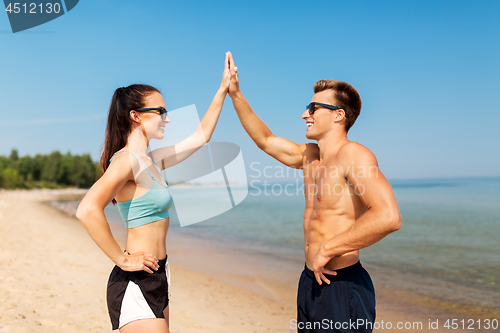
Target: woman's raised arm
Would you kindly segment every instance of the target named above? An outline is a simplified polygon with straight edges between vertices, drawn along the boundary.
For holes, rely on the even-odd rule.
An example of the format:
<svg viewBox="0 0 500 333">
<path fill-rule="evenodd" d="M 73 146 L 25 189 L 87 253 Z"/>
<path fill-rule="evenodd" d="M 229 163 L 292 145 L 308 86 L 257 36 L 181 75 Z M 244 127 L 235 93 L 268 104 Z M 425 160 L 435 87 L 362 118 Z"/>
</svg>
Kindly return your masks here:
<svg viewBox="0 0 500 333">
<path fill-rule="evenodd" d="M 151 156 L 162 170 L 169 167 L 177 164 L 186 159 L 204 145 L 209 142 L 214 131 L 227 93 L 229 88 L 230 78 L 230 73 L 229 54 L 226 52 L 225 65 L 221 84 L 208 109 L 194 133 L 185 139 L 175 145 L 156 149 L 151 152 Z"/>
</svg>

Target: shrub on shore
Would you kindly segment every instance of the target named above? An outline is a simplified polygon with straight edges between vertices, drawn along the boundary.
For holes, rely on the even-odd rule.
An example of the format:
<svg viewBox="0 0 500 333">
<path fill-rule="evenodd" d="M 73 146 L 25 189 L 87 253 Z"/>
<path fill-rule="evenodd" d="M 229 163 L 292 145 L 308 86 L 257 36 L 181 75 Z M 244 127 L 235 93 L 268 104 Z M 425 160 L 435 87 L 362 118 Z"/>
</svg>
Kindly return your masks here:
<svg viewBox="0 0 500 333">
<path fill-rule="evenodd" d="M 13 149 L 9 157 L 4 156 L 0 156 L 0 188 L 10 189 L 21 188 L 25 189 L 40 188 L 60 188 L 73 187 L 88 188 L 98 179 L 100 172 L 100 168 L 99 163 L 92 160 L 89 154 L 77 155 L 73 155 L 69 152 L 63 156 L 59 151 L 55 151 L 48 155 L 37 154 L 36 156 L 32 157 L 28 155 L 19 157 L 17 149 Z"/>
</svg>

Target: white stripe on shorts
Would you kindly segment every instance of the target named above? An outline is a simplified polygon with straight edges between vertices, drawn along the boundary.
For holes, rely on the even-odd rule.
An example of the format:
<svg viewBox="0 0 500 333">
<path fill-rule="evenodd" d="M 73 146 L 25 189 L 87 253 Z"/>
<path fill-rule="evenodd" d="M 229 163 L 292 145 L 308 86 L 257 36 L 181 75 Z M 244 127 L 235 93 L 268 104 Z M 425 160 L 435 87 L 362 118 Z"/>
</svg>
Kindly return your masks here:
<svg viewBox="0 0 500 333">
<path fill-rule="evenodd" d="M 132 321 L 140 319 L 152 319 L 156 318 L 156 317 L 148 304 L 141 291 L 138 285 L 133 282 L 134 281 L 129 281 L 123 299 L 120 313 L 119 322 L 119 328 Z"/>
</svg>

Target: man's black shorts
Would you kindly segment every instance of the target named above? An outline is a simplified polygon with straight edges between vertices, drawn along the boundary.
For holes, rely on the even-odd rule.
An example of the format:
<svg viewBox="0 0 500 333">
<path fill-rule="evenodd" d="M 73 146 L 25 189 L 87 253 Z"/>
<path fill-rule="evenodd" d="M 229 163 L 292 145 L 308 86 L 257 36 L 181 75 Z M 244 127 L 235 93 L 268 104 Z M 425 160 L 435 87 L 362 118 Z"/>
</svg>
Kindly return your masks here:
<svg viewBox="0 0 500 333">
<path fill-rule="evenodd" d="M 305 266 L 299 281 L 297 301 L 297 329 L 298 333 L 335 332 L 372 332 L 372 328 L 375 322 L 375 297 L 374 288 L 369 274 L 358 261 L 356 264 L 337 270 L 337 276 L 325 275 L 330 281 L 330 285 L 324 283 L 320 286 L 315 278 L 312 270 Z"/>
</svg>

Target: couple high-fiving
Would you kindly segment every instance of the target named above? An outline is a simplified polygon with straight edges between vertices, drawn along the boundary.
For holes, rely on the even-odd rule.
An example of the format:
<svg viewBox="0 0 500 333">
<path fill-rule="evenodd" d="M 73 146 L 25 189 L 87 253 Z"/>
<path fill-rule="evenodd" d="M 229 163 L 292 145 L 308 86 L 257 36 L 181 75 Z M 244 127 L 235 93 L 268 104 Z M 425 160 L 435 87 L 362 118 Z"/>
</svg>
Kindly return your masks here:
<svg viewBox="0 0 500 333">
<path fill-rule="evenodd" d="M 339 326 L 346 332 L 370 332 L 375 319 L 375 296 L 371 279 L 359 262 L 359 250 L 376 242 L 391 232 L 400 228 L 401 219 L 392 188 L 379 170 L 375 156 L 365 147 L 347 139 L 347 133 L 360 113 L 361 100 L 357 91 L 350 84 L 335 80 L 320 80 L 314 86 L 314 95 L 301 116 L 306 124 L 306 137 L 318 143 L 297 144 L 274 135 L 253 111 L 240 90 L 238 73 L 231 53 L 227 52 L 221 85 L 208 109 L 194 133 L 175 145 L 148 151 L 150 139 L 163 139 L 166 123 L 170 122 L 163 97 L 158 90 L 150 86 L 137 84 L 116 89 L 111 101 L 101 161 L 102 176 L 89 190 L 77 209 L 77 216 L 93 240 L 115 264 L 108 281 L 107 302 L 113 329 L 118 329 L 122 332 L 168 332 L 169 318 L 169 273 L 166 249 L 166 236 L 169 225 L 168 210 L 172 203 L 171 192 L 159 171 L 180 163 L 209 141 L 217 123 L 226 95 L 229 94 L 242 125 L 259 148 L 287 166 L 304 170 L 305 204 L 303 219 L 305 247 L 305 267 L 300 278 L 297 299 L 297 319 L 292 320 L 299 332 L 337 332 Z M 127 229 L 127 240 L 125 252 L 121 249 L 111 232 L 103 210 L 110 202 L 116 203 Z M 353 331 L 352 321 L 359 324 Z"/>
</svg>

